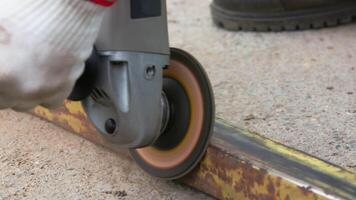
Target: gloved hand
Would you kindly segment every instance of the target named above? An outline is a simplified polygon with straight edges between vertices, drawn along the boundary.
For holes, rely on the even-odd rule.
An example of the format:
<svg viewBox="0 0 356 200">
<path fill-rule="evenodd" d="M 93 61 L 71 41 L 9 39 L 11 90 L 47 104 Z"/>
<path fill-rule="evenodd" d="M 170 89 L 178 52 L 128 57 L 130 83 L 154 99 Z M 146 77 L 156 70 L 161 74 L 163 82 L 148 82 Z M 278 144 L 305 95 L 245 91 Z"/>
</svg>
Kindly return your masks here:
<svg viewBox="0 0 356 200">
<path fill-rule="evenodd" d="M 84 69 L 84 62 L 89 56 L 98 33 L 103 16 L 106 8 L 88 1 L 79 0 L 2 0 L 0 7 L 0 109 L 11 108 L 18 110 L 26 110 L 34 107 L 38 105 L 42 105 L 50 108 L 60 106 L 64 100 L 68 97 L 76 81 L 80 76 Z"/>
</svg>

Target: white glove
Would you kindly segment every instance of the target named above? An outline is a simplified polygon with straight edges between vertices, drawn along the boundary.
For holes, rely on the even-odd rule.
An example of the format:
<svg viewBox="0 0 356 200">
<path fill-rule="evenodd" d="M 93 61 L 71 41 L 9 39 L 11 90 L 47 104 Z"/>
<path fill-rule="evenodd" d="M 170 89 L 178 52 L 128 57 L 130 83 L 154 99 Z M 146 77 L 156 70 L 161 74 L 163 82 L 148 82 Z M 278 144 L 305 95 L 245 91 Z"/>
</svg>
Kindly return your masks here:
<svg viewBox="0 0 356 200">
<path fill-rule="evenodd" d="M 76 81 L 80 76 L 84 69 L 84 63 L 91 53 L 93 45 L 97 37 L 104 14 L 105 8 L 96 4 L 87 1 L 79 0 L 2 0 L 0 7 L 0 109 L 11 108 L 18 110 L 27 110 L 39 105 L 45 106 L 50 108 L 60 106 L 64 100 L 68 97 Z"/>
</svg>

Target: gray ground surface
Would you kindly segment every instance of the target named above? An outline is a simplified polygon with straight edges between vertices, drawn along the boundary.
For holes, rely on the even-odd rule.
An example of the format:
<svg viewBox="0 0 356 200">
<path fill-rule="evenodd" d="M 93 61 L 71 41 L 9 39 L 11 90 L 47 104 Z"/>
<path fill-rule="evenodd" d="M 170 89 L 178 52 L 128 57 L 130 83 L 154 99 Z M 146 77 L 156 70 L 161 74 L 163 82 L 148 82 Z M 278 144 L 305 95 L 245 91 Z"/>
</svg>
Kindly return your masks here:
<svg viewBox="0 0 356 200">
<path fill-rule="evenodd" d="M 352 170 L 356 172 L 356 25 L 351 25 L 315 31 L 292 32 L 282 33 L 260 33 L 230 32 L 219 29 L 212 25 L 208 8 L 210 0 L 170 0 L 170 24 L 172 45 L 187 50 L 196 56 L 206 68 L 211 78 L 216 97 L 217 115 L 237 126 L 246 128 L 293 147 Z"/>
<path fill-rule="evenodd" d="M 211 77 L 216 96 L 217 115 L 237 126 L 244 127 L 286 144 L 350 169 L 356 172 L 356 25 L 313 31 L 273 34 L 251 33 L 237 33 L 221 30 L 212 25 L 209 14 L 207 0 L 168 0 L 172 45 L 190 51 L 202 62 Z M 50 124 L 25 114 L 16 113 L 11 111 L 0 111 L 0 199 L 79 199 L 206 199 L 207 197 L 180 185 L 155 179 L 144 174 L 125 154 L 118 156 Z"/>
<path fill-rule="evenodd" d="M 207 196 L 184 186 L 177 184 L 152 178 L 139 169 L 130 159 L 126 152 L 119 155 L 112 153 L 62 129 L 44 121 L 29 115 L 7 111 L 1 111 L 0 116 L 0 199 L 39 199 L 48 200 L 63 199 L 70 200 L 74 199 L 91 200 L 107 199 L 138 200 L 155 199 L 171 200 L 175 199 L 182 200 L 190 200 L 209 199 Z"/>
</svg>

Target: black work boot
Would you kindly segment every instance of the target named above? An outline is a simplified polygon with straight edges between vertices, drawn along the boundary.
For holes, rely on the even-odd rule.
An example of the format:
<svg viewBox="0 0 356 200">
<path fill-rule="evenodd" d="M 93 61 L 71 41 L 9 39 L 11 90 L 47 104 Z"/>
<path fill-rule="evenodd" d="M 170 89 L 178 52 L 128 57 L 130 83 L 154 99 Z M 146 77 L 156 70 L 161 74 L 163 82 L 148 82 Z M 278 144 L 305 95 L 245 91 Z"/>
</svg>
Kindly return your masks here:
<svg viewBox="0 0 356 200">
<path fill-rule="evenodd" d="M 300 30 L 334 26 L 351 22 L 356 20 L 356 0 L 213 0 L 211 7 L 213 19 L 215 23 L 224 28 L 231 30 L 266 31 Z"/>
</svg>

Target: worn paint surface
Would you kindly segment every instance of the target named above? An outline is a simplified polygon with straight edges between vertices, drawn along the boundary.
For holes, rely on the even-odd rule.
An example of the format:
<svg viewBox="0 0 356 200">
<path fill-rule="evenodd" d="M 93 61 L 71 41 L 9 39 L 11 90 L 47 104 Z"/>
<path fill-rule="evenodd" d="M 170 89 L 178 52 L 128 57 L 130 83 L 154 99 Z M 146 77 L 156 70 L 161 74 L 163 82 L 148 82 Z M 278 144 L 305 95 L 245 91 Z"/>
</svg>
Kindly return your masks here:
<svg viewBox="0 0 356 200">
<path fill-rule="evenodd" d="M 295 199 L 324 199 L 338 197 L 333 194 L 329 194 L 318 188 L 316 189 L 302 181 L 295 179 L 291 176 L 287 176 L 281 173 L 272 172 L 274 168 L 262 167 L 266 164 L 259 165 L 254 158 L 236 150 L 233 146 L 227 147 L 226 141 L 216 138 L 214 138 L 212 143 L 208 149 L 207 153 L 200 165 L 191 173 L 181 181 L 191 186 L 220 199 L 252 199 L 261 200 L 280 199 L 284 200 Z M 96 131 L 89 121 L 80 103 L 70 102 L 66 102 L 64 107 L 54 111 L 50 111 L 40 107 L 36 108 L 33 113 L 84 137 L 96 143 L 106 146 L 110 148 L 110 144 L 104 141 Z M 304 154 L 264 138 L 258 135 L 241 130 L 238 132 L 254 138 L 263 145 L 283 156 L 287 157 L 296 161 L 304 163 L 311 168 L 317 168 L 334 177 L 344 179 L 352 184 L 356 184 L 356 179 L 355 174 L 351 173 L 313 157 Z M 328 188 L 328 184 L 321 182 L 317 186 L 326 186 L 323 188 Z M 342 197 L 350 198 L 354 194 L 346 194 Z M 313 180 L 316 184 L 319 180 Z M 344 194 L 341 191 L 337 194 Z M 255 162 L 249 162 L 253 159 Z"/>
<path fill-rule="evenodd" d="M 246 132 L 248 131 L 242 130 L 240 128 L 239 132 L 247 135 L 254 138 L 259 141 L 272 150 L 278 153 L 286 156 L 292 159 L 305 164 L 314 169 L 321 170 L 336 177 L 341 179 L 345 179 L 356 184 L 355 179 L 356 181 L 356 175 L 355 173 L 351 173 L 348 171 L 346 171 L 342 168 L 326 162 L 317 158 L 307 155 L 304 153 L 294 149 L 292 149 L 278 143 L 268 139 L 256 133 Z"/>
<path fill-rule="evenodd" d="M 238 160 L 232 156 L 222 153 L 218 147 L 211 146 L 208 151 L 204 159 L 194 172 L 189 175 L 184 179 L 186 183 L 203 191 L 207 191 L 214 196 L 221 199 L 242 199 L 265 200 L 282 199 L 280 200 L 297 199 L 328 199 L 311 191 L 307 188 L 297 185 L 282 177 L 276 176 L 261 168 L 252 165 L 252 164 L 242 160 Z"/>
</svg>

